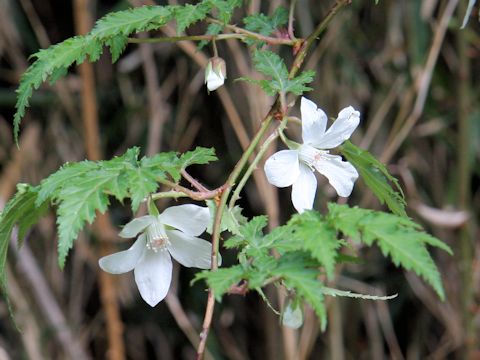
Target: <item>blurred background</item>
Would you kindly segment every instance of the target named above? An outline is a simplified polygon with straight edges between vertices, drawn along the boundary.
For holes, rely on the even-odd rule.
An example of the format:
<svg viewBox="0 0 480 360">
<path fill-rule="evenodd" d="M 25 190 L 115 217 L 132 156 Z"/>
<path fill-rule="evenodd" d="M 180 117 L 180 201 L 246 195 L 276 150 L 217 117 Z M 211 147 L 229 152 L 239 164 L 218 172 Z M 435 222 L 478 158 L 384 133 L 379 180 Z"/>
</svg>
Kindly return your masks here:
<svg viewBox="0 0 480 360">
<path fill-rule="evenodd" d="M 477 6 L 465 30 L 459 29 L 466 10 L 467 0 L 379 0 L 356 0 L 337 15 L 305 62 L 305 68 L 318 71 L 309 96 L 333 118 L 345 106 L 352 105 L 361 111 L 361 124 L 351 141 L 381 159 L 401 182 L 408 204 L 408 215 L 454 249 L 455 256 L 432 253 L 443 277 L 447 300 L 441 303 L 430 287 L 414 275 L 397 268 L 375 248 L 359 250 L 365 263 L 342 267 L 333 286 L 358 292 L 399 295 L 394 300 L 383 302 L 349 299 L 328 299 L 329 321 L 327 332 L 321 333 L 312 310 L 305 308 L 305 325 L 298 331 L 281 328 L 278 318 L 256 294 L 232 295 L 217 304 L 206 359 L 479 359 L 480 297 L 479 189 L 480 123 L 479 100 L 480 42 Z M 97 63 L 76 67 L 53 86 L 45 84 L 35 93 L 21 129 L 19 150 L 14 144 L 12 129 L 16 87 L 34 52 L 91 29 L 94 21 L 109 12 L 148 3 L 134 0 L 0 0 L 0 207 L 14 194 L 16 182 L 38 183 L 67 161 L 108 158 L 140 145 L 143 154 L 152 155 L 159 151 L 185 151 L 195 146 L 215 147 L 220 160 L 206 167 L 192 167 L 191 174 L 210 189 L 222 185 L 273 101 L 253 85 L 233 80 L 241 76 L 256 77 L 245 44 L 232 40 L 218 43 L 219 55 L 226 60 L 229 75 L 225 86 L 208 96 L 204 83 L 204 66 L 213 53 L 210 45 L 198 51 L 195 43 L 130 45 L 114 66 L 107 51 Z M 189 285 L 195 270 L 175 267 L 173 284 L 167 299 L 152 309 L 141 300 L 131 274 L 115 276 L 100 272 L 98 258 L 130 245 L 116 236 L 119 227 L 134 216 L 128 206 L 113 202 L 110 213 L 81 233 L 63 271 L 57 266 L 55 214 L 45 217 L 29 234 L 21 251 L 11 245 L 7 265 L 10 295 L 17 324 L 12 323 L 5 302 L 0 302 L 0 359 L 193 359 L 206 303 L 204 284 Z M 270 187 L 260 169 L 248 184 L 240 201 L 246 216 L 268 213 L 271 227 L 284 223 L 293 212 L 289 190 Z M 305 38 L 327 13 L 334 1 L 298 0 L 295 15 L 295 36 Z M 245 13 L 272 13 L 278 6 L 290 7 L 288 0 L 250 1 L 233 16 L 239 26 Z M 374 209 L 383 209 L 359 180 L 348 203 Z M 320 177 L 316 208 L 324 212 L 326 201 L 338 201 L 332 188 Z M 276 289 L 266 290 L 273 307 L 279 308 Z M 151 37 L 176 35 L 172 24 Z M 291 64 L 291 48 L 274 48 Z M 235 255 L 222 250 L 225 265 L 235 262 Z M 206 29 L 201 24 L 187 31 L 199 35 Z M 299 128 L 288 128 L 289 137 L 298 139 Z M 299 115 L 298 104 L 292 107 L 292 115 Z"/>
</svg>

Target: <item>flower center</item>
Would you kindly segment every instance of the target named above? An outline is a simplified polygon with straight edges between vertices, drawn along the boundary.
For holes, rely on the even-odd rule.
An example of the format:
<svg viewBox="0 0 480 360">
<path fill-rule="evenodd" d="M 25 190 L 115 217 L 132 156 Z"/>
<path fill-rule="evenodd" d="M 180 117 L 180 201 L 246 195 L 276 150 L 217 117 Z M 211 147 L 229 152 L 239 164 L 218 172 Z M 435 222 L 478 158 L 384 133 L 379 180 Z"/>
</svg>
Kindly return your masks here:
<svg viewBox="0 0 480 360">
<path fill-rule="evenodd" d="M 153 221 L 147 228 L 145 232 L 146 236 L 146 247 L 154 252 L 167 250 L 167 247 L 171 244 L 166 233 L 164 225 L 158 221 Z"/>
<path fill-rule="evenodd" d="M 319 150 L 307 144 L 302 144 L 300 148 L 299 149 L 299 157 L 300 161 L 301 161 L 313 169 L 317 163 L 321 160 L 322 160 L 323 155 L 328 154 L 329 152 L 325 150 Z"/>
</svg>

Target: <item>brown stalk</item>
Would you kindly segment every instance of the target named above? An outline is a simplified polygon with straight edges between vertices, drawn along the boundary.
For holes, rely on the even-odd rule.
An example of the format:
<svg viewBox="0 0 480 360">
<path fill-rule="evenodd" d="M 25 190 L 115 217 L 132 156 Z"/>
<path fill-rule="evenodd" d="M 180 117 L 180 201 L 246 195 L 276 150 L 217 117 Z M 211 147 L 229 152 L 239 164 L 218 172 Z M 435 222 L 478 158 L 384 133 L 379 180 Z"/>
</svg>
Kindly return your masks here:
<svg viewBox="0 0 480 360">
<path fill-rule="evenodd" d="M 84 137 L 85 147 L 88 159 L 93 160 L 101 160 L 101 156 L 98 121 L 98 115 L 93 64 L 85 62 L 79 66 L 79 71 L 82 81 L 81 99 L 82 103 L 82 116 L 84 127 Z M 113 278 L 105 272 L 99 271 L 99 278 L 100 296 L 105 315 L 108 344 L 107 358 L 111 360 L 121 360 L 125 359 L 125 348 L 123 338 L 123 324 L 120 315 Z M 88 0 L 74 0 L 74 11 L 76 32 L 81 35 L 89 32 L 92 26 L 92 20 L 90 12 L 90 8 L 93 4 Z M 97 218 L 94 227 L 94 231 L 96 235 L 100 240 L 100 248 L 99 255 L 102 256 L 112 253 L 114 249 L 112 243 L 105 240 L 111 226 L 108 216 L 103 214 L 97 214 Z"/>
</svg>

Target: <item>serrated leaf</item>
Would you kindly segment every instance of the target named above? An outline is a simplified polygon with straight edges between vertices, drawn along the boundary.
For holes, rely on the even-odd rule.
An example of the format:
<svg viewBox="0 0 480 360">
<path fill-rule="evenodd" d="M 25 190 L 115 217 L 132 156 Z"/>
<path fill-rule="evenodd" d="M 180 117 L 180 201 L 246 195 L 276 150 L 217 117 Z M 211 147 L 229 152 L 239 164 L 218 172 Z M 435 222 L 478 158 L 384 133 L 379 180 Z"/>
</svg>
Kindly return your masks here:
<svg viewBox="0 0 480 360">
<path fill-rule="evenodd" d="M 215 149 L 213 148 L 196 147 L 193 151 L 188 151 L 181 155 L 180 160 L 182 164 L 182 170 L 189 166 L 196 164 L 200 165 L 207 164 L 210 162 L 218 160 L 215 154 Z"/>
<path fill-rule="evenodd" d="M 335 297 L 342 297 L 359 298 L 369 300 L 389 300 L 397 297 L 399 295 L 397 294 L 396 294 L 388 296 L 381 296 L 364 294 L 356 293 L 350 291 L 346 291 L 327 287 L 323 287 L 322 291 L 325 295 Z"/>
<path fill-rule="evenodd" d="M 178 6 L 174 8 L 174 15 L 177 25 L 177 34 L 180 34 L 184 32 L 184 30 L 198 21 L 203 20 L 207 15 L 210 9 L 208 2 L 204 2 L 194 5 L 190 4 L 186 4 L 183 6 Z"/>
<path fill-rule="evenodd" d="M 226 208 L 222 217 L 221 226 L 220 232 L 229 231 L 231 234 L 238 235 L 240 234 L 240 227 L 247 222 L 248 219 L 242 215 L 242 208 L 236 204 L 232 209 Z M 210 219 L 210 223 L 207 228 L 207 233 L 212 234 L 213 228 L 213 224 L 215 215 L 216 207 L 214 200 L 207 200 L 206 203 L 209 208 L 211 217 Z"/>
<path fill-rule="evenodd" d="M 87 222 L 91 224 L 96 216 L 96 210 L 104 214 L 109 204 L 108 195 L 104 192 L 109 189 L 109 183 L 115 179 L 118 175 L 112 172 L 107 172 L 103 170 L 97 170 L 88 174 L 88 177 L 84 178 L 81 185 L 77 183 L 73 185 L 64 186 L 59 195 L 60 203 L 57 212 L 57 222 L 59 234 L 58 245 L 59 266 L 63 269 L 68 252 L 71 248 L 79 232 Z"/>
<path fill-rule="evenodd" d="M 215 23 L 210 23 L 207 28 L 206 35 L 218 35 L 221 31 L 223 29 L 223 25 Z M 203 40 L 201 41 L 200 41 L 197 47 L 198 47 L 199 51 L 211 41 Z"/>
<path fill-rule="evenodd" d="M 267 225 L 268 221 L 267 216 L 256 216 L 251 220 L 247 223 L 243 225 L 239 228 L 239 234 L 228 239 L 223 245 L 227 248 L 234 248 L 239 246 L 242 244 L 247 244 L 254 247 L 262 246 L 263 233 L 262 229 Z"/>
<path fill-rule="evenodd" d="M 62 268 L 67 254 L 79 232 L 87 222 L 92 223 L 96 215 L 96 210 L 104 214 L 109 204 L 109 196 L 114 196 L 117 200 L 122 201 L 128 197 L 132 198 L 131 205 L 134 212 L 138 209 L 140 203 L 146 199 L 148 195 L 156 191 L 158 187 L 158 181 L 167 177 L 167 173 L 177 180 L 180 176 L 180 172 L 184 163 L 174 152 L 161 153 L 151 157 L 144 157 L 138 161 L 140 149 L 135 147 L 129 150 L 124 154 L 110 160 L 98 161 L 86 161 L 66 165 L 43 181 L 39 187 L 37 203 L 48 201 L 58 205 L 57 220 L 59 235 L 59 263 Z M 201 149 L 190 154 L 186 158 L 193 163 L 200 163 L 211 157 L 212 150 L 205 151 Z"/>
<path fill-rule="evenodd" d="M 401 216 L 407 217 L 405 210 L 406 204 L 402 190 L 397 179 L 392 176 L 384 165 L 368 152 L 357 147 L 347 140 L 339 149 L 342 154 L 358 171 L 366 184 L 382 204 L 386 203 L 390 210 L 394 213 Z"/>
<path fill-rule="evenodd" d="M 235 8 L 236 8 L 242 5 L 242 0 L 208 0 L 209 2 L 218 12 L 217 18 L 225 24 L 229 23 L 233 14 Z"/>
<path fill-rule="evenodd" d="M 221 268 L 214 271 L 205 270 L 196 274 L 194 279 L 192 283 L 202 279 L 206 281 L 209 287 L 213 289 L 215 296 L 216 300 L 220 302 L 223 295 L 228 292 L 232 285 L 238 284 L 242 280 L 244 273 L 244 269 L 240 265 L 236 265 L 228 268 Z"/>
<path fill-rule="evenodd" d="M 312 88 L 305 85 L 313 81 L 313 79 L 316 73 L 314 70 L 302 71 L 297 77 L 290 80 L 290 78 L 287 82 L 286 88 L 283 90 L 286 92 L 290 92 L 298 96 L 302 95 L 305 92 L 312 90 Z"/>
<path fill-rule="evenodd" d="M 292 79 L 289 79 L 288 70 L 281 57 L 270 51 L 264 50 L 260 51 L 256 50 L 254 54 L 253 59 L 256 70 L 272 79 L 267 80 L 263 79 L 259 80 L 245 77 L 239 79 L 259 85 L 268 95 L 273 96 L 277 93 L 284 93 L 291 92 L 297 95 L 300 95 L 312 89 L 305 84 L 312 82 L 316 71 L 311 70 L 302 72 L 300 75 Z"/>
<path fill-rule="evenodd" d="M 251 15 L 244 18 L 243 21 L 246 25 L 245 28 L 250 31 L 259 33 L 266 36 L 270 35 L 281 26 L 285 25 L 288 21 L 288 11 L 284 8 L 278 7 L 275 11 L 270 17 L 265 15 L 261 13 Z"/>
<path fill-rule="evenodd" d="M 92 37 L 100 39 L 108 39 L 120 35 L 127 36 L 133 33 L 157 29 L 165 24 L 172 19 L 173 15 L 171 6 L 142 6 L 116 12 L 112 12 L 97 21 L 93 29 L 90 34 Z"/>
<path fill-rule="evenodd" d="M 348 234 L 353 235 L 353 239 L 371 245 L 376 242 L 385 256 L 390 256 L 394 264 L 413 271 L 431 285 L 442 300 L 445 296 L 439 272 L 428 251 L 426 245 L 436 246 L 450 253 L 450 249 L 446 244 L 442 244 L 438 239 L 432 240 L 433 237 L 422 231 L 419 226 L 408 219 L 397 215 L 365 209 L 351 208 L 345 205 L 331 203 L 328 205 L 329 211 L 329 223 L 339 231 Z M 352 231 L 352 228 L 357 228 L 357 231 Z"/>
<path fill-rule="evenodd" d="M 97 61 L 105 45 L 109 46 L 115 61 L 123 50 L 121 42 L 121 36 L 126 37 L 132 33 L 157 29 L 172 19 L 171 7 L 153 6 L 144 6 L 123 11 L 113 12 L 98 20 L 93 30 L 87 35 L 73 37 L 36 53 L 31 57 L 36 59 L 22 76 L 17 92 L 16 112 L 14 116 L 14 133 L 15 139 L 17 143 L 20 124 L 34 89 L 38 89 L 41 84 L 48 79 L 53 82 L 74 63 L 80 64 L 88 58 L 92 61 Z"/>
<path fill-rule="evenodd" d="M 301 253 L 290 253 L 281 257 L 278 266 L 274 271 L 274 274 L 281 277 L 286 287 L 294 290 L 296 296 L 310 304 L 319 318 L 322 331 L 326 330 L 327 320 L 327 315 L 324 300 L 323 285 L 318 279 L 319 274 L 317 269 L 307 266 L 312 264 L 308 257 Z"/>
<path fill-rule="evenodd" d="M 320 264 L 324 266 L 328 279 L 333 279 L 337 255 L 340 243 L 337 239 L 337 234 L 334 228 L 330 227 L 316 211 L 307 211 L 296 215 L 289 221 L 289 225 L 292 229 L 294 240 L 300 244 L 302 249 L 309 252 L 312 257 L 319 261 Z"/>
<path fill-rule="evenodd" d="M 0 221 L 0 286 L 8 304 L 6 269 L 6 262 L 9 243 L 15 225 L 19 226 L 18 239 L 20 245 L 23 238 L 30 227 L 37 222 L 39 218 L 45 214 L 48 209 L 48 204 L 42 203 L 38 207 L 35 205 L 38 194 L 38 187 L 33 187 L 29 185 L 21 184 L 17 188 L 17 192 L 12 199 L 8 201 L 4 209 L 1 214 Z"/>
<path fill-rule="evenodd" d="M 117 35 L 110 38 L 106 41 L 106 44 L 109 48 L 110 52 L 112 56 L 112 63 L 115 63 L 126 48 L 128 41 L 128 37 L 123 35 Z"/>
</svg>

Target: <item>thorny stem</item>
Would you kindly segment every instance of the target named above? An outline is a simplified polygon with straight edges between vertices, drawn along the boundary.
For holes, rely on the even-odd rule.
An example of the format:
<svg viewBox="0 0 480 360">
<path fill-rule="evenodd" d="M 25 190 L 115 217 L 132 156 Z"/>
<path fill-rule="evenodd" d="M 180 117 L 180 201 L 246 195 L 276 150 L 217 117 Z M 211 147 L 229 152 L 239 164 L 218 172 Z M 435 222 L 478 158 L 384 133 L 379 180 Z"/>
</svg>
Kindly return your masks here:
<svg viewBox="0 0 480 360">
<path fill-rule="evenodd" d="M 181 175 L 188 181 L 190 182 L 193 187 L 194 187 L 199 191 L 205 192 L 210 190 L 208 189 L 195 179 L 184 169 L 181 170 Z"/>
<path fill-rule="evenodd" d="M 176 192 L 182 193 L 194 200 L 201 201 L 201 200 L 212 199 L 216 197 L 224 191 L 225 185 L 223 185 L 217 188 L 212 190 L 202 191 L 193 191 L 175 183 L 168 180 L 163 179 L 158 181 L 160 183 L 172 188 Z M 152 199 L 156 200 L 157 199 L 163 197 L 168 197 L 160 195 L 163 193 L 152 194 Z M 174 194 L 173 191 L 169 193 Z M 175 197 L 181 197 L 180 195 Z"/>
<path fill-rule="evenodd" d="M 213 19 L 207 19 L 208 22 L 218 24 L 223 26 L 223 27 L 232 31 L 237 35 L 243 35 L 242 39 L 250 38 L 262 41 L 267 43 L 271 45 L 286 45 L 293 46 L 297 45 L 304 40 L 298 39 L 288 39 L 266 36 L 244 29 L 234 25 L 229 24 L 225 24 L 219 20 Z M 223 34 L 226 35 L 235 35 L 233 34 Z"/>
<path fill-rule="evenodd" d="M 215 272 L 218 268 L 218 254 L 222 216 L 231 190 L 244 167 L 248 162 L 249 158 L 269 127 L 273 119 L 275 114 L 281 111 L 279 98 L 277 97 L 268 114 L 263 121 L 260 128 L 236 165 L 224 185 L 223 191 L 217 208 L 215 214 L 212 237 L 212 247 L 211 270 Z M 289 74 L 289 78 L 293 78 L 299 70 L 308 52 L 316 39 L 326 28 L 337 12 L 343 7 L 350 3 L 352 0 L 338 0 L 324 19 L 315 29 L 311 35 L 304 41 L 295 58 Z M 214 292 L 210 287 L 208 294 L 207 302 L 202 329 L 200 336 L 200 343 L 197 350 L 197 360 L 201 360 L 205 351 L 207 339 L 212 320 L 215 301 Z M 226 27 L 234 31 L 245 33 L 247 31 L 231 25 L 226 25 Z M 213 19 L 209 19 L 210 22 L 224 24 Z M 293 43 L 297 44 L 298 40 Z"/>
<path fill-rule="evenodd" d="M 286 45 L 293 46 L 302 41 L 298 39 L 292 40 L 265 36 L 252 32 L 245 30 L 243 30 L 247 33 L 235 33 L 212 35 L 202 35 L 180 36 L 167 37 L 149 38 L 128 38 L 128 43 L 149 43 L 172 42 L 174 43 L 182 41 L 208 41 L 236 39 L 242 40 L 249 39 L 256 39 L 267 43 L 273 45 Z"/>
</svg>

